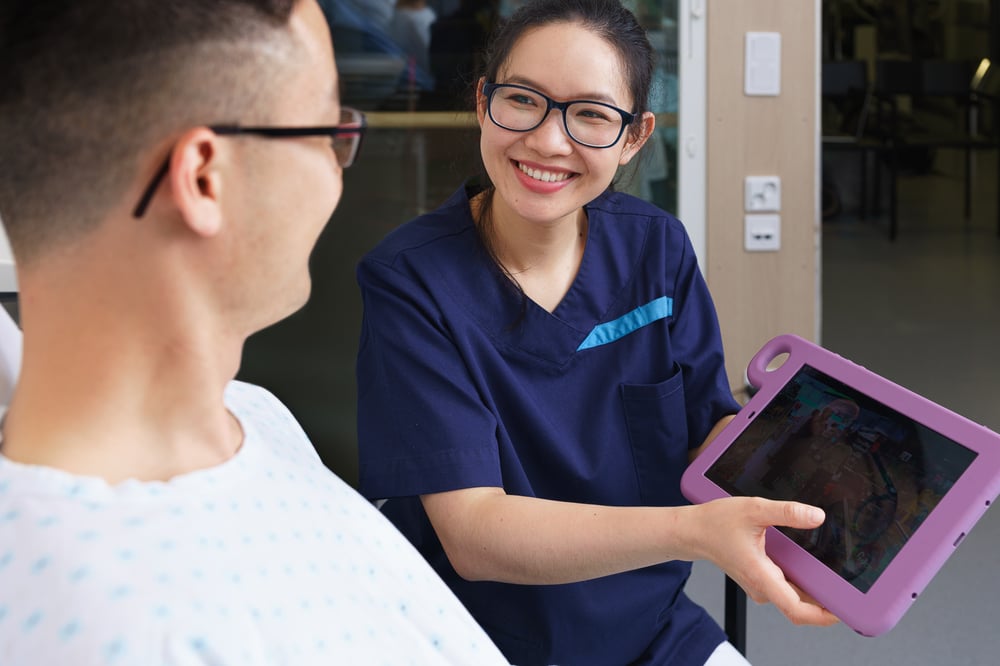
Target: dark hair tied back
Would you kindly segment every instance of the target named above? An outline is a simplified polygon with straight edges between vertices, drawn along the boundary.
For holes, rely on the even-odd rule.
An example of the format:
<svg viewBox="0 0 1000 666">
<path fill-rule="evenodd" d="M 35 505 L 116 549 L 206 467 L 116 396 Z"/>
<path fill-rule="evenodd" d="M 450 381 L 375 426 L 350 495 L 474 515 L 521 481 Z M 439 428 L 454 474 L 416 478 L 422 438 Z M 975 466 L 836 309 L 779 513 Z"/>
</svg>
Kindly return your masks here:
<svg viewBox="0 0 1000 666">
<path fill-rule="evenodd" d="M 628 109 L 640 116 L 647 111 L 654 65 L 654 52 L 643 29 L 633 14 L 617 0 L 536 0 L 523 5 L 498 27 L 491 40 L 484 59 L 485 65 L 481 76 L 488 81 L 495 81 L 518 40 L 528 31 L 556 23 L 577 23 L 601 37 L 615 48 L 619 54 L 627 86 L 633 101 L 633 108 Z M 630 130 L 633 134 L 639 130 L 634 125 Z"/>
<path fill-rule="evenodd" d="M 531 30 L 558 23 L 574 23 L 594 33 L 612 45 L 618 53 L 625 82 L 632 99 L 632 111 L 638 119 L 649 110 L 649 99 L 655 56 L 645 31 L 639 24 L 635 16 L 617 0 L 532 0 L 522 6 L 500 25 L 493 35 L 484 56 L 484 66 L 481 77 L 487 81 L 498 82 L 500 72 L 520 38 Z M 475 220 L 478 234 L 485 250 L 520 295 L 521 305 L 520 315 L 510 326 L 515 327 L 522 321 L 526 310 L 526 297 L 516 280 L 498 259 L 492 240 L 492 205 L 495 189 L 488 184 L 483 193 Z M 634 140 L 642 130 L 636 121 L 627 131 Z"/>
</svg>

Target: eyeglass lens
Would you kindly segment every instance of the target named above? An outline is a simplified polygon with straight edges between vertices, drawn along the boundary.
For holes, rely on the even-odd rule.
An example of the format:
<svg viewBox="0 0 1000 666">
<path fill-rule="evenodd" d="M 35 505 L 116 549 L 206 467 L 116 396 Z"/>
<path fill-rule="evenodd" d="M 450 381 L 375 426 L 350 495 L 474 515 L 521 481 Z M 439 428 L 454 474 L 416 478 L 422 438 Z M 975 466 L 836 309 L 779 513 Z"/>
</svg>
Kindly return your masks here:
<svg viewBox="0 0 1000 666">
<path fill-rule="evenodd" d="M 580 143 L 594 147 L 607 147 L 616 143 L 622 132 L 624 120 L 619 112 L 611 106 L 595 102 L 571 102 L 564 112 L 564 124 L 570 137 Z M 518 87 L 498 86 L 490 98 L 489 112 L 494 122 L 507 129 L 518 131 L 527 131 L 539 126 L 545 119 L 549 104 L 545 97 L 533 91 Z"/>
<path fill-rule="evenodd" d="M 363 134 L 364 120 L 363 114 L 358 110 L 344 107 L 341 112 L 339 128 L 348 129 L 354 127 L 359 129 L 357 133 L 347 132 L 333 136 L 332 143 L 335 154 L 341 167 L 346 169 L 352 165 L 358 154 Z"/>
</svg>

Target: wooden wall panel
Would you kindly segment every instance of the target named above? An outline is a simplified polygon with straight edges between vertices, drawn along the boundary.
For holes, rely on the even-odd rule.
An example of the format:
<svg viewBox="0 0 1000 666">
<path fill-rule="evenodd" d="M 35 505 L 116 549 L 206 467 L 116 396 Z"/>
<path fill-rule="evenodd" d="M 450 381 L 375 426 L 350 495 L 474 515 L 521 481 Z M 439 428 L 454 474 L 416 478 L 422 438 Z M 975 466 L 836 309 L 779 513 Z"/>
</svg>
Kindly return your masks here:
<svg viewBox="0 0 1000 666">
<path fill-rule="evenodd" d="M 706 274 L 720 316 L 731 386 L 743 387 L 745 366 L 764 341 L 780 333 L 794 333 L 814 341 L 818 338 L 819 289 L 818 148 L 818 67 L 817 18 L 820 0 L 712 0 L 708 3 L 707 162 L 707 189 Z M 777 252 L 745 252 L 744 247 L 744 178 L 749 175 L 777 175 L 781 177 L 781 249 Z M 744 96 L 744 44 L 747 31 L 780 32 L 782 41 L 781 94 L 776 97 Z"/>
</svg>

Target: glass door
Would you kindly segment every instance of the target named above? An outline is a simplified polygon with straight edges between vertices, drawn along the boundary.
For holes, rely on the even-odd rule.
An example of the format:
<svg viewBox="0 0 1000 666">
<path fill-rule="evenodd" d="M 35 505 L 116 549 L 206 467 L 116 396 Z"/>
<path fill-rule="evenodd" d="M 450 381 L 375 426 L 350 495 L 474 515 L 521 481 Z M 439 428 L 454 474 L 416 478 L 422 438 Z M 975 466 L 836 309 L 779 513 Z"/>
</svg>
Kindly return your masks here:
<svg viewBox="0 0 1000 666">
<path fill-rule="evenodd" d="M 396 164 L 409 163 L 398 175 L 396 186 L 412 190 L 397 209 L 393 222 L 398 224 L 440 202 L 460 180 L 475 173 L 471 170 L 455 178 L 455 168 L 444 171 L 446 186 L 438 186 L 441 160 L 456 166 L 475 161 L 475 142 L 468 130 L 475 129 L 473 102 L 474 79 L 479 69 L 480 51 L 494 27 L 522 4 L 521 0 L 327 0 L 322 3 L 331 23 L 345 103 L 367 110 L 373 131 L 366 139 L 366 159 L 372 147 L 396 152 Z M 673 213 L 682 213 L 690 190 L 678 188 L 685 165 L 679 154 L 681 122 L 697 92 L 680 91 L 689 81 L 681 76 L 682 67 L 699 65 L 696 51 L 689 48 L 688 59 L 681 56 L 680 43 L 686 39 L 691 47 L 692 16 L 702 17 L 704 0 L 624 0 L 624 4 L 638 17 L 658 55 L 650 106 L 657 115 L 657 129 L 634 173 L 624 174 L 621 186 Z M 449 158 L 435 147 L 442 144 L 456 149 Z M 690 153 L 700 149 L 690 135 L 685 145 Z"/>
<path fill-rule="evenodd" d="M 706 0 L 625 0 L 624 4 L 636 14 L 658 55 L 650 104 L 657 120 L 657 129 L 631 192 L 678 216 L 684 223 L 703 269 L 705 265 L 705 219 L 706 47 Z"/>
<path fill-rule="evenodd" d="M 302 312 L 248 340 L 240 377 L 267 386 L 292 408 L 328 466 L 351 483 L 357 479 L 354 366 L 362 311 L 353 270 L 360 257 L 396 226 L 440 204 L 479 169 L 477 124 L 473 110 L 474 75 L 479 71 L 479 53 L 493 27 L 516 8 L 520 0 L 321 0 L 333 37 L 344 103 L 367 111 L 370 126 L 359 161 L 345 173 L 345 189 L 339 208 L 320 240 L 312 258 L 313 296 Z M 698 80 L 686 78 L 689 66 L 698 64 L 698 51 L 690 45 L 691 5 L 705 0 L 625 0 L 647 31 L 658 56 L 651 107 L 657 117 L 656 134 L 634 172 L 622 174 L 620 186 L 683 218 L 699 252 L 704 204 L 696 182 L 704 182 L 704 166 L 693 162 L 704 143 L 684 120 L 688 115 L 704 117 L 704 110 L 688 111 L 698 92 L 689 96 L 687 89 Z"/>
</svg>

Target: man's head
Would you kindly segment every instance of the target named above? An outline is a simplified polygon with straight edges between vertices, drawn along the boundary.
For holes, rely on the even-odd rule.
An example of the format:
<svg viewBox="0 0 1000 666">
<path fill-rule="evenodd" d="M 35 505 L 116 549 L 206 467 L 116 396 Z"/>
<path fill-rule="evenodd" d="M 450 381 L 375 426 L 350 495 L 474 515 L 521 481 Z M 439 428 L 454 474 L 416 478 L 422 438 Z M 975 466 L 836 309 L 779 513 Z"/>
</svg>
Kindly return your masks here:
<svg viewBox="0 0 1000 666">
<path fill-rule="evenodd" d="M 332 49 L 321 11 L 310 0 L 17 0 L 0 9 L 0 208 L 19 267 L 25 268 L 75 244 L 112 220 L 122 221 L 122 235 L 151 232 L 168 242 L 189 233 L 213 241 L 211 252 L 218 274 L 269 270 L 261 261 L 294 266 L 299 283 L 314 240 L 339 199 L 342 173 L 327 136 L 276 141 L 261 136 L 216 134 L 208 127 L 222 125 L 261 126 L 339 125 L 341 119 Z M 129 219 L 139 197 L 165 162 L 166 169 L 142 219 Z"/>
</svg>

